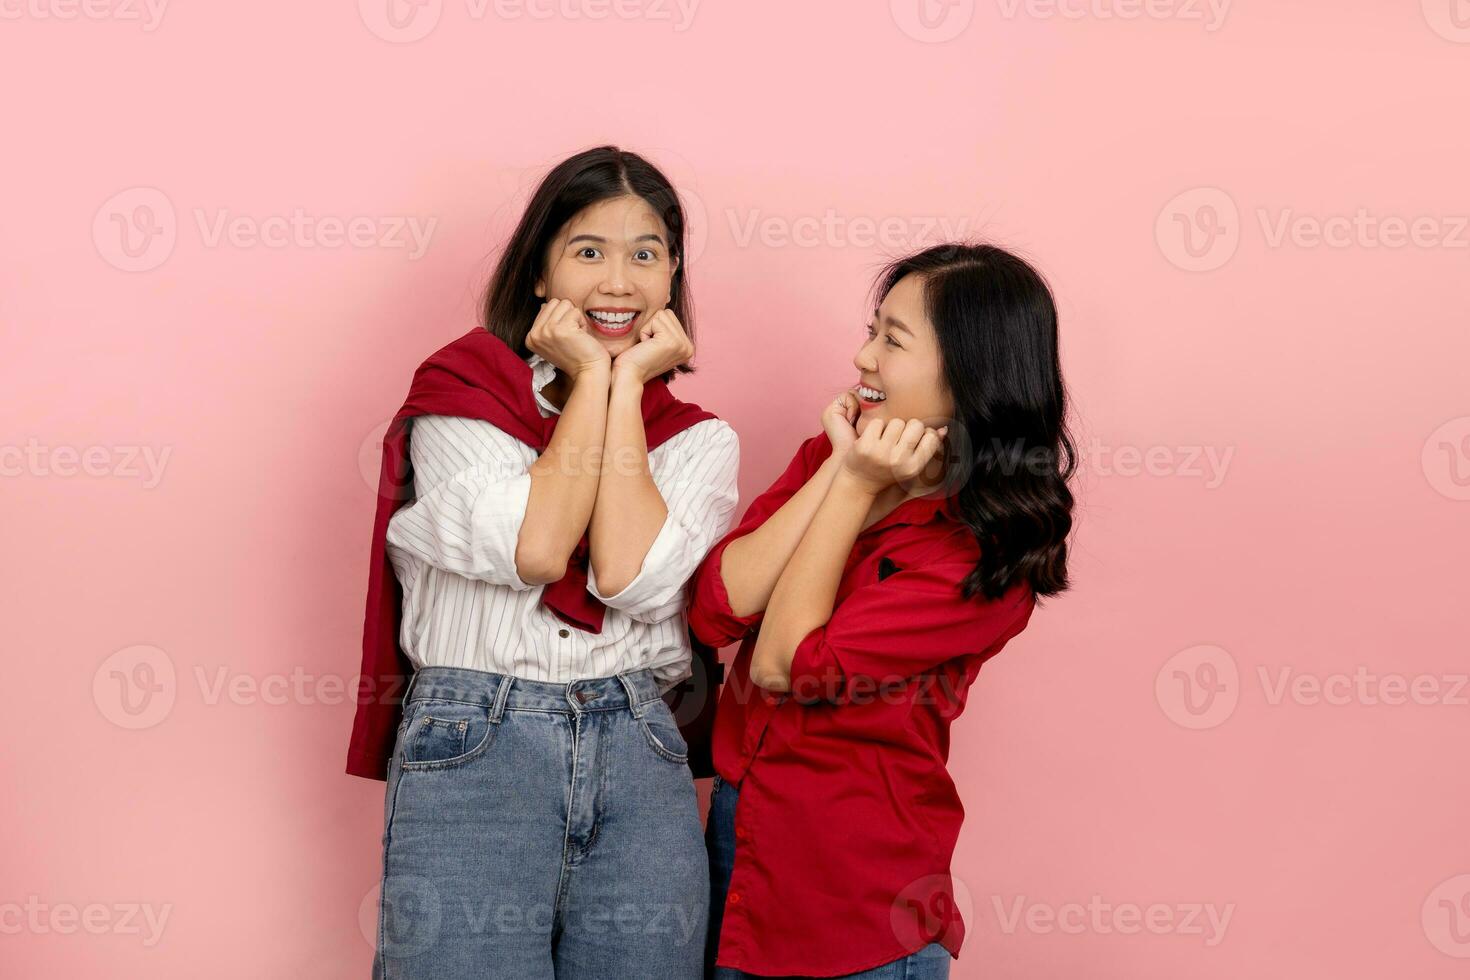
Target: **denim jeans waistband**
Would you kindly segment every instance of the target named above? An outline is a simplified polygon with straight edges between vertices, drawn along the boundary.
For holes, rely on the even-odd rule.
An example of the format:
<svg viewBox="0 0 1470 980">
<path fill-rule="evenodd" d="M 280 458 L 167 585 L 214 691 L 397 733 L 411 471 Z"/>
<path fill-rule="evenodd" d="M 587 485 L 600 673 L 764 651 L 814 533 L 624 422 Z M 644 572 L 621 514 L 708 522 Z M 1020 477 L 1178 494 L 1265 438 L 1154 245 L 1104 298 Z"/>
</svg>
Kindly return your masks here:
<svg viewBox="0 0 1470 980">
<path fill-rule="evenodd" d="M 654 674 L 647 668 L 606 677 L 580 679 L 565 683 L 535 681 L 501 673 L 459 667 L 430 666 L 418 669 L 411 679 L 404 699 L 405 703 L 421 700 L 448 700 L 490 706 L 496 719 L 502 710 L 526 710 L 573 713 L 629 709 L 635 717 L 641 717 L 647 705 L 661 698 Z"/>
</svg>

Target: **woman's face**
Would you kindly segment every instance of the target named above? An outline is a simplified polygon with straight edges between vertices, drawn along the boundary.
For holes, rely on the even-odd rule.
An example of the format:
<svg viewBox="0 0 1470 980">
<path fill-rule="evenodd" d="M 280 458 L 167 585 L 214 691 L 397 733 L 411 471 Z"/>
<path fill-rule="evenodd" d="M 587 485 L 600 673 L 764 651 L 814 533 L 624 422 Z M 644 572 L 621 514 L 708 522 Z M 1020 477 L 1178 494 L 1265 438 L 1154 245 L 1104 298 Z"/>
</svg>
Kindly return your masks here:
<svg viewBox="0 0 1470 980">
<path fill-rule="evenodd" d="M 588 206 L 567 222 L 550 243 L 543 259 L 543 274 L 536 284 L 536 295 L 544 300 L 565 299 L 576 305 L 586 315 L 588 332 L 602 343 L 612 358 L 636 344 L 642 325 L 668 303 L 677 260 L 670 257 L 668 233 L 660 216 L 640 196 L 626 195 Z"/>
<path fill-rule="evenodd" d="M 868 328 L 868 338 L 852 360 L 859 372 L 860 413 L 857 426 L 859 433 L 875 420 L 919 419 L 932 426 L 948 424 L 955 408 L 943 374 L 936 333 L 925 312 L 922 279 L 912 273 L 894 285 L 882 302 Z"/>
</svg>

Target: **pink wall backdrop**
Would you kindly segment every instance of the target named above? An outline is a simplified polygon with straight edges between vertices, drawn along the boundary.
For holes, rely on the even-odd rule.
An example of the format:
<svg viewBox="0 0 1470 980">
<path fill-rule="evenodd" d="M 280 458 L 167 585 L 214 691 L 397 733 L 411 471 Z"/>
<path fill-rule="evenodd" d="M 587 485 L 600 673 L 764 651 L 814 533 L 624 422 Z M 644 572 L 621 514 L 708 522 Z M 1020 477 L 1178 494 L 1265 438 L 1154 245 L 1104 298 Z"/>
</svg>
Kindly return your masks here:
<svg viewBox="0 0 1470 980">
<path fill-rule="evenodd" d="M 602 141 L 640 150 L 668 169 L 692 203 L 700 369 L 677 390 L 727 417 L 742 437 L 744 501 L 770 483 L 833 393 L 852 382 L 869 277 L 885 257 L 952 235 L 982 235 L 1024 251 L 1056 284 L 1083 458 L 1073 592 L 1050 602 L 981 677 L 955 730 L 952 763 L 969 814 L 955 860 L 971 927 L 956 978 L 1462 978 L 1470 969 L 1470 727 L 1464 557 L 1470 514 L 1470 196 L 1466 190 L 1470 7 L 1462 0 L 1273 3 L 1253 0 L 879 0 L 823 5 L 753 0 L 364 0 L 338 3 L 1 0 L 0 442 L 5 664 L 0 969 L 6 977 L 366 977 L 380 857 L 383 785 L 342 773 L 358 659 L 378 438 L 421 358 L 472 326 L 474 299 L 523 200 L 547 166 Z"/>
</svg>

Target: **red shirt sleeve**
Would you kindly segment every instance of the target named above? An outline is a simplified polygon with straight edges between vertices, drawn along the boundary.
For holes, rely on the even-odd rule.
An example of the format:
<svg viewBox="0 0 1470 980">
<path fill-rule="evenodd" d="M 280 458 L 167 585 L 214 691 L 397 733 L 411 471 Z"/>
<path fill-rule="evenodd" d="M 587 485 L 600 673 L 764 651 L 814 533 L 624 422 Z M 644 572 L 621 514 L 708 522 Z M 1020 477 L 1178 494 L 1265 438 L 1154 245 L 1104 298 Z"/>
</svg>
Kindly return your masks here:
<svg viewBox="0 0 1470 980">
<path fill-rule="evenodd" d="M 691 630 L 699 641 L 712 647 L 719 648 L 740 640 L 763 618 L 764 610 L 745 616 L 738 616 L 732 610 L 721 572 L 722 555 L 729 544 L 759 527 L 800 489 L 833 450 L 824 431 L 804 441 L 784 471 L 770 487 L 753 501 L 738 525 L 715 544 L 696 571 L 688 615 Z"/>
<path fill-rule="evenodd" d="M 790 694 L 800 703 L 828 702 L 842 704 L 851 696 L 872 696 L 883 685 L 904 682 L 958 656 L 997 650 L 1024 628 L 1035 603 L 1029 587 L 1020 582 L 999 599 L 989 601 L 979 594 L 966 601 L 958 588 L 974 566 L 974 558 L 964 554 L 951 554 L 909 569 L 900 570 L 876 583 L 858 587 L 837 605 L 827 623 L 812 630 L 798 644 L 790 667 Z"/>
</svg>

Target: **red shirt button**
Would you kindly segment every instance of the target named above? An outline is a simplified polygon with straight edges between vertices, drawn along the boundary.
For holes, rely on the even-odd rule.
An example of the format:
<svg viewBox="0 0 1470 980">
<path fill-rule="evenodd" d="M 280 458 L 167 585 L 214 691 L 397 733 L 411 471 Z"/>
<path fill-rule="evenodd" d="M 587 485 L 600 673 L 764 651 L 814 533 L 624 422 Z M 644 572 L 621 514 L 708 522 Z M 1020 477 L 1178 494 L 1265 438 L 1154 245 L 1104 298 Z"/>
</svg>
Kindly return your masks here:
<svg viewBox="0 0 1470 980">
<path fill-rule="evenodd" d="M 728 901 L 731 903 L 738 903 L 740 900 L 740 894 L 737 892 L 730 892 L 728 896 Z"/>
<path fill-rule="evenodd" d="M 735 830 L 736 839 L 744 840 L 748 838 L 748 833 L 744 827 L 737 827 Z"/>
</svg>

